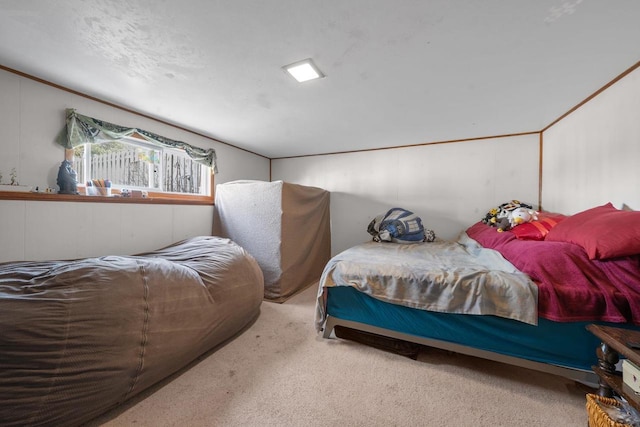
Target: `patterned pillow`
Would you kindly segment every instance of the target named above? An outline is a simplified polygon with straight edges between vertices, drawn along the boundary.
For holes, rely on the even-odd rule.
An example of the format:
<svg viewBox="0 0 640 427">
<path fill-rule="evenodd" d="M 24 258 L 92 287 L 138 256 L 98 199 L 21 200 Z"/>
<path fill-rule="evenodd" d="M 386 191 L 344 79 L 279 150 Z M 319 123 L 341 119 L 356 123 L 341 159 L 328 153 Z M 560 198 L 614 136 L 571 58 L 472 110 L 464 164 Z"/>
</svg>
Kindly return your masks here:
<svg viewBox="0 0 640 427">
<path fill-rule="evenodd" d="M 518 239 L 525 240 L 544 240 L 549 231 L 560 222 L 566 218 L 566 216 L 561 214 L 545 212 L 541 212 L 537 214 L 538 219 L 530 222 L 521 224 L 516 226 L 510 230 Z"/>
</svg>

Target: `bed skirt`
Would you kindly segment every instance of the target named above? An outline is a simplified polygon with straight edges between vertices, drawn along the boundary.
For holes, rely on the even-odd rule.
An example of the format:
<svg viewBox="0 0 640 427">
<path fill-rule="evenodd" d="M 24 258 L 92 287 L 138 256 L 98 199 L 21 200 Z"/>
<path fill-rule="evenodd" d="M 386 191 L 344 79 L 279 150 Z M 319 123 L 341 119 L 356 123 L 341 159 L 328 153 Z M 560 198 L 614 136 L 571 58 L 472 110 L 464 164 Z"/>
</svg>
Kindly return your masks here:
<svg viewBox="0 0 640 427">
<path fill-rule="evenodd" d="M 530 368 L 554 373 L 589 383 L 596 378 L 591 369 L 597 362 L 596 349 L 600 344 L 599 339 L 586 330 L 586 325 L 594 323 L 640 330 L 638 326 L 593 322 L 556 322 L 541 318 L 536 326 L 513 320 L 492 316 L 441 313 L 422 310 L 396 305 L 375 299 L 350 287 L 334 287 L 326 289 L 328 319 L 323 333 L 326 338 L 336 324 L 373 333 L 389 336 L 462 353 L 474 355 Z M 487 357 L 490 353 L 496 357 Z"/>
</svg>

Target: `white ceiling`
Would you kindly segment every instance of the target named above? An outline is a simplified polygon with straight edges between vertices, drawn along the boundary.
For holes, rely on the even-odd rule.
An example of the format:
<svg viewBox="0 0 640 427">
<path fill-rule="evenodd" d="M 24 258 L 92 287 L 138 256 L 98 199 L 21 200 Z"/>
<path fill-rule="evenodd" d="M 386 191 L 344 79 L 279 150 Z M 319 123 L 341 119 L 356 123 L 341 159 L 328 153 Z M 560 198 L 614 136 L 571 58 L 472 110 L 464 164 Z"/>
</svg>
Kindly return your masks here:
<svg viewBox="0 0 640 427">
<path fill-rule="evenodd" d="M 172 123 L 271 158 L 364 149 L 516 133 L 539 131 L 640 60 L 640 0 L 319 0 L 0 0 L 0 64 L 5 66 Z M 282 66 L 311 56 L 327 78 L 299 84 L 283 71 Z"/>
</svg>

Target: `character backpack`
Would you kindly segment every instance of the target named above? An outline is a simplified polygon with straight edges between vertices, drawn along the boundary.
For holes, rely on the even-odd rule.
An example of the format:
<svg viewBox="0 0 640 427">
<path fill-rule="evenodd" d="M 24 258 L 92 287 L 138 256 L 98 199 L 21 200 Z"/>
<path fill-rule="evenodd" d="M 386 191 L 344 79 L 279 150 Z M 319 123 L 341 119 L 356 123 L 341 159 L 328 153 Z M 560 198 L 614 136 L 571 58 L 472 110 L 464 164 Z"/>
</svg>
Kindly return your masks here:
<svg viewBox="0 0 640 427">
<path fill-rule="evenodd" d="M 435 240 L 435 233 L 431 230 L 425 231 L 421 218 L 413 212 L 397 207 L 391 209 L 384 214 L 376 216 L 370 223 L 367 228 L 368 233 L 373 236 L 373 240 L 379 242 L 384 241 L 398 243 L 414 243 Z"/>
</svg>

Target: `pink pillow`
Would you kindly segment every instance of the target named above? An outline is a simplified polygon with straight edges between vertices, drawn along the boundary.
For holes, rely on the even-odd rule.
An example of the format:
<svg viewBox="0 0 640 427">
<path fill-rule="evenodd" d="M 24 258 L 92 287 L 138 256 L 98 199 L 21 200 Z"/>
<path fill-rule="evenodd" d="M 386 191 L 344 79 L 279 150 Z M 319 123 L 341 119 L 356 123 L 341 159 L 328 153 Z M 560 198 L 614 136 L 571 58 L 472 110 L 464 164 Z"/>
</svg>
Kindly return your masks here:
<svg viewBox="0 0 640 427">
<path fill-rule="evenodd" d="M 576 244 L 583 247 L 590 259 L 603 259 L 640 254 L 640 212 L 618 210 L 609 202 L 605 205 L 592 208 L 573 215 L 565 219 L 550 230 L 545 239 L 551 241 L 562 241 Z"/>
<path fill-rule="evenodd" d="M 538 213 L 538 219 L 515 226 L 510 230 L 518 239 L 525 240 L 544 240 L 549 231 L 561 221 L 565 219 L 566 215 L 545 212 Z"/>
</svg>

